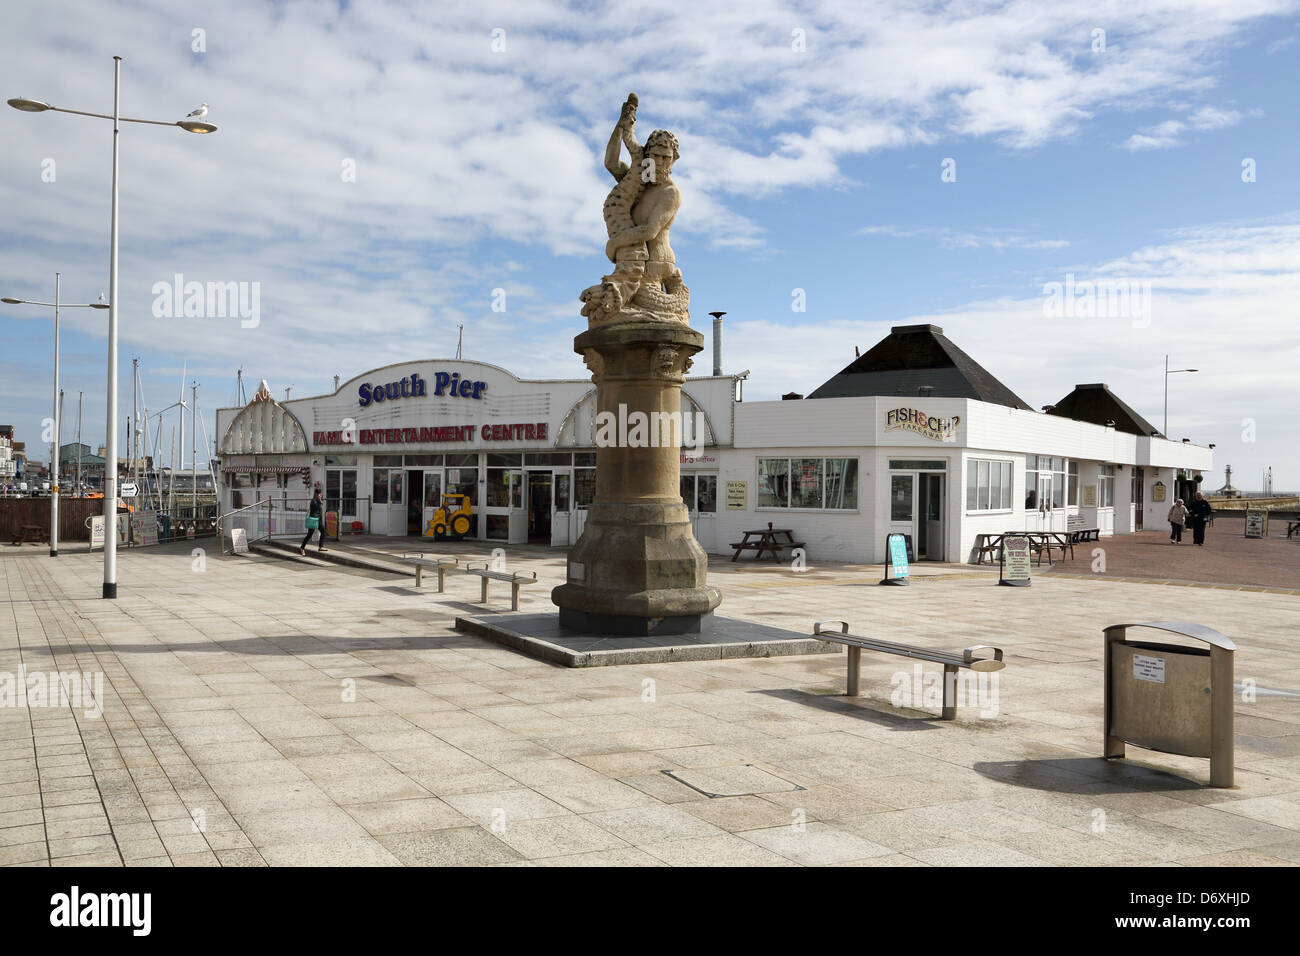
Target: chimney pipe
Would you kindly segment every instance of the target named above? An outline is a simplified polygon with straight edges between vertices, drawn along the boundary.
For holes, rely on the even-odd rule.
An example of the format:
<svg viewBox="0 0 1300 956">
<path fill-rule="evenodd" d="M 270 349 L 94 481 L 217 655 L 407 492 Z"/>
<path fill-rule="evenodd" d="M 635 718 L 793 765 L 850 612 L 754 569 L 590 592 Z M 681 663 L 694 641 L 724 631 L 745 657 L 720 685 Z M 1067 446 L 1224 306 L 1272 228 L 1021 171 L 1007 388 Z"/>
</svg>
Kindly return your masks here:
<svg viewBox="0 0 1300 956">
<path fill-rule="evenodd" d="M 722 317 L 727 313 L 720 311 L 708 313 L 714 318 L 713 327 L 713 376 L 722 376 Z"/>
<path fill-rule="evenodd" d="M 334 378 L 334 387 L 336 393 L 339 388 L 339 384 L 340 376 L 336 373 L 333 378 Z"/>
</svg>

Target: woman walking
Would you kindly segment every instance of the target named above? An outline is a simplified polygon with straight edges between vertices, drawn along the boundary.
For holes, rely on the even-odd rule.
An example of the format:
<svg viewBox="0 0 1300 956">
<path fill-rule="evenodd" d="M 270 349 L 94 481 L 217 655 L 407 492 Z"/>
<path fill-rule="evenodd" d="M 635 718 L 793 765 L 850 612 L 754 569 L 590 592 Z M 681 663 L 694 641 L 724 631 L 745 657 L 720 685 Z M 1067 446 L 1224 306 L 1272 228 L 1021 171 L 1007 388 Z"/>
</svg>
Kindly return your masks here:
<svg viewBox="0 0 1300 956">
<path fill-rule="evenodd" d="M 1204 497 L 1202 493 L 1198 491 L 1195 495 L 1190 507 L 1190 521 L 1193 533 L 1193 542 L 1198 546 L 1204 546 L 1206 524 L 1213 514 L 1212 506 Z"/>
<path fill-rule="evenodd" d="M 322 499 L 322 490 L 317 486 L 309 506 L 309 514 L 305 522 L 307 531 L 300 547 L 300 555 L 306 556 L 306 548 L 314 532 L 319 533 L 319 540 L 318 553 L 326 551 L 325 547 Z"/>
<path fill-rule="evenodd" d="M 1190 514 L 1182 499 L 1178 498 L 1169 510 L 1168 517 L 1171 527 L 1170 543 L 1181 544 L 1184 526 Z"/>
</svg>

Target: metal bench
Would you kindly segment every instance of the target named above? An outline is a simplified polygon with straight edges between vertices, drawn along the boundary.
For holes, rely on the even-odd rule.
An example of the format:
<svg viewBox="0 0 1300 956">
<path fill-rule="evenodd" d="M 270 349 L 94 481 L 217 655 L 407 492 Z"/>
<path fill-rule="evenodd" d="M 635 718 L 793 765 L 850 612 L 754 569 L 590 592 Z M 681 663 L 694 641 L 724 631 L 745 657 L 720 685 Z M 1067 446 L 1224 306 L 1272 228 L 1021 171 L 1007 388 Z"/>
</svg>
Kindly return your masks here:
<svg viewBox="0 0 1300 956">
<path fill-rule="evenodd" d="M 490 580 L 504 581 L 511 584 L 511 609 L 516 612 L 519 608 L 519 590 L 522 585 L 536 583 L 537 576 L 535 571 L 520 571 L 512 572 L 491 570 L 487 564 L 480 568 L 468 564 L 464 569 L 465 573 L 481 577 L 481 594 L 480 603 L 486 604 L 488 600 L 488 586 Z"/>
<path fill-rule="evenodd" d="M 460 566 L 457 558 L 447 558 L 439 557 L 432 560 L 426 557 L 425 552 L 405 552 L 402 561 L 415 565 L 416 587 L 422 586 L 422 573 L 425 568 L 438 571 L 438 593 L 445 593 L 445 577 L 448 572 L 457 573 L 463 573 L 467 572 L 467 566 Z"/>
<path fill-rule="evenodd" d="M 958 669 L 968 669 L 979 672 L 999 671 L 1005 667 L 1002 649 L 985 645 L 976 645 L 965 649 L 959 653 L 951 653 L 849 634 L 847 621 L 823 621 L 815 622 L 813 636 L 821 640 L 845 645 L 848 649 L 847 676 L 847 696 L 855 697 L 859 695 L 861 653 L 863 649 L 937 663 L 943 666 L 943 698 L 941 718 L 949 721 L 956 718 L 956 674 Z M 982 650 L 993 651 L 993 657 L 976 657 L 975 653 Z M 839 631 L 824 631 L 823 626 L 838 625 Z"/>
</svg>

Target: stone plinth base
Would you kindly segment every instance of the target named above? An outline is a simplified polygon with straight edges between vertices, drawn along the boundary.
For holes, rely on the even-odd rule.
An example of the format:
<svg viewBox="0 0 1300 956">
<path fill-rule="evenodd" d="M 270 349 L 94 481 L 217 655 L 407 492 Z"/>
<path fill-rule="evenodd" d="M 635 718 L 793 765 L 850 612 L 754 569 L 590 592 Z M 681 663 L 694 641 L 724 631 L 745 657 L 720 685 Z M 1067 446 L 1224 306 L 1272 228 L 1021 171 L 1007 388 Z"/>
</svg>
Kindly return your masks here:
<svg viewBox="0 0 1300 956">
<path fill-rule="evenodd" d="M 700 634 L 704 630 L 711 615 L 686 615 L 656 618 L 647 618 L 618 615 L 595 614 L 568 608 L 560 608 L 559 621 L 561 626 L 578 632 L 633 636 Z"/>
</svg>

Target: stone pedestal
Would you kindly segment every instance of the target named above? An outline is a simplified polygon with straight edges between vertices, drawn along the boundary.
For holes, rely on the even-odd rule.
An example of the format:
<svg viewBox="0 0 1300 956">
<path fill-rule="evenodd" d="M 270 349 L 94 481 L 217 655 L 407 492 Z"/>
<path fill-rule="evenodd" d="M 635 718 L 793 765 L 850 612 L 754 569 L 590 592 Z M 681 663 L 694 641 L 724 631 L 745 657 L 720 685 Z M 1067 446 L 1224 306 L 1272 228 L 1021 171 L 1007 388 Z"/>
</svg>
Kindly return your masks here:
<svg viewBox="0 0 1300 956">
<path fill-rule="evenodd" d="M 698 632 L 722 596 L 706 584 L 707 557 L 692 534 L 687 507 L 680 497 L 681 387 L 692 356 L 703 348 L 703 335 L 681 322 L 635 322 L 596 326 L 576 337 L 574 347 L 592 371 L 597 390 L 597 464 L 595 496 L 581 538 L 569 549 L 567 582 L 551 592 L 563 626 L 594 632 L 637 635 Z"/>
</svg>

